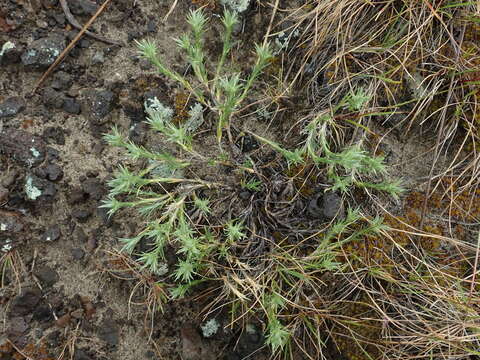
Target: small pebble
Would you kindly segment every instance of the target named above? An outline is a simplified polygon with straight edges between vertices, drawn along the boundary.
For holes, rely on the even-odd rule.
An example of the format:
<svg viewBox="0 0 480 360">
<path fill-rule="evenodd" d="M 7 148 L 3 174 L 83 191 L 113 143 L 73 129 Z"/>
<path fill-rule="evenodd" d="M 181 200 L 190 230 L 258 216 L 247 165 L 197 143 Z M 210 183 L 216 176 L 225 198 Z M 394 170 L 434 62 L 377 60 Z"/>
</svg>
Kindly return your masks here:
<svg viewBox="0 0 480 360">
<path fill-rule="evenodd" d="M 60 227 L 57 225 L 53 225 L 44 233 L 42 239 L 45 241 L 55 241 L 59 239 L 61 235 Z"/>
<path fill-rule="evenodd" d="M 82 249 L 78 248 L 75 248 L 71 250 L 72 255 L 73 259 L 78 261 L 83 259 L 85 255 L 85 253 Z"/>
</svg>

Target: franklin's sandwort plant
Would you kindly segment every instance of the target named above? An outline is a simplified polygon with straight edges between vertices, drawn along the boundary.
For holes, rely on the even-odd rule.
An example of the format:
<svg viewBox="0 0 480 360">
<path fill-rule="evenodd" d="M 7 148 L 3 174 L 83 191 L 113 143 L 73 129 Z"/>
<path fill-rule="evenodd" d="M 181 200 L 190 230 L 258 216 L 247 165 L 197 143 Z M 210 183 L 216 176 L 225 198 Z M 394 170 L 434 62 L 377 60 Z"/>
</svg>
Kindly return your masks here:
<svg viewBox="0 0 480 360">
<path fill-rule="evenodd" d="M 385 230 L 381 218 L 370 219 L 365 227 L 357 225 L 363 218 L 358 211 L 349 209 L 345 218 L 337 221 L 326 231 L 317 231 L 309 237 L 317 240 L 316 245 L 305 253 L 294 247 L 285 249 L 283 245 L 275 245 L 273 252 L 264 254 L 268 270 L 250 274 L 250 266 L 238 257 L 239 244 L 252 236 L 242 220 L 231 217 L 218 226 L 218 219 L 212 217 L 212 203 L 217 199 L 208 199 L 201 194 L 204 189 L 229 189 L 226 184 L 186 176 L 190 167 L 195 163 L 213 167 L 217 161 L 224 163 L 228 158 L 219 160 L 211 159 L 196 151 L 192 139 L 191 120 L 176 126 L 172 121 L 174 112 L 156 99 L 146 101 L 145 106 L 147 121 L 151 128 L 176 147 L 176 152 L 152 151 L 136 144 L 124 137 L 117 128 L 103 137 L 111 146 L 122 147 L 133 161 L 143 159 L 148 165 L 139 171 L 130 170 L 127 166 L 121 166 L 109 184 L 110 190 L 109 198 L 102 205 L 111 216 L 123 208 L 137 211 L 143 224 L 142 230 L 136 236 L 120 239 L 123 251 L 133 255 L 143 268 L 160 277 L 168 277 L 175 284 L 170 293 L 172 298 L 182 297 L 195 286 L 205 281 L 224 282 L 224 291 L 217 301 L 228 300 L 232 305 L 232 318 L 239 307 L 244 312 L 258 311 L 263 312 L 266 318 L 266 342 L 276 352 L 291 350 L 291 337 L 299 328 L 303 328 L 321 344 L 317 329 L 303 317 L 288 317 L 294 320 L 285 322 L 284 313 L 295 312 L 298 305 L 294 291 L 301 285 L 294 285 L 299 279 L 305 288 L 319 290 L 316 275 L 328 272 L 341 272 L 345 268 L 337 260 L 341 247 L 347 243 L 362 241 L 363 237 Z M 332 167 L 332 173 L 337 174 L 336 166 L 342 166 L 343 176 L 352 176 L 356 171 L 367 175 L 383 165 L 380 159 L 371 158 L 366 152 L 359 150 L 355 154 L 356 166 L 343 152 L 335 153 L 329 150 L 326 134 L 321 136 L 322 127 L 327 127 L 329 122 L 316 124 L 314 137 L 307 134 L 306 144 L 292 151 L 286 150 L 276 143 L 256 135 L 255 137 L 283 155 L 289 166 L 302 165 L 308 157 L 312 158 L 320 169 Z M 177 261 L 174 271 L 168 268 L 165 258 L 166 246 L 172 246 L 177 252 Z M 240 181 L 239 186 L 260 194 L 264 187 L 260 181 L 252 177 L 248 182 Z M 251 173 L 249 163 L 236 166 L 240 171 Z M 360 186 L 356 181 L 344 181 L 347 190 L 352 186 Z M 147 250 L 138 251 L 141 242 L 147 243 Z M 198 109 L 190 112 L 191 118 L 198 116 Z M 334 188 L 336 178 L 331 178 Z M 251 279 L 251 284 L 242 278 Z"/>
<path fill-rule="evenodd" d="M 159 56 L 157 48 L 154 42 L 147 40 L 137 42 L 141 55 L 150 61 L 160 73 L 176 81 L 193 94 L 198 101 L 211 109 L 218 115 L 216 136 L 219 143 L 221 142 L 223 129 L 226 129 L 230 142 L 233 142 L 230 127 L 233 116 L 250 92 L 255 81 L 266 67 L 273 56 L 269 44 L 255 45 L 256 61 L 247 79 L 242 79 L 239 73 L 225 73 L 228 68 L 225 62 L 233 46 L 232 33 L 234 25 L 238 22 L 237 14 L 226 9 L 221 20 L 225 29 L 223 33 L 223 47 L 214 70 L 209 71 L 204 48 L 204 36 L 208 20 L 200 9 L 192 12 L 187 16 L 187 21 L 191 28 L 191 33 L 182 35 L 175 43 L 185 52 L 187 59 L 193 70 L 198 84 L 194 83 L 165 65 Z"/>
<path fill-rule="evenodd" d="M 321 353 L 324 342 L 323 323 L 305 315 L 309 311 L 328 314 L 328 309 L 318 309 L 326 292 L 321 278 L 328 272 L 331 277 L 346 270 L 346 266 L 338 261 L 343 245 L 360 241 L 385 230 L 380 217 L 365 219 L 358 210 L 348 208 L 345 217 L 336 219 L 324 226 L 306 219 L 309 228 L 282 227 L 282 219 L 273 219 L 267 208 L 278 204 L 286 207 L 282 214 L 294 213 L 294 202 L 287 198 L 283 201 L 270 201 L 272 185 L 270 170 L 277 171 L 280 179 L 288 179 L 284 173 L 292 167 L 313 163 L 317 172 L 326 174 L 332 190 L 348 191 L 354 187 L 372 188 L 396 195 L 400 190 L 388 182 L 370 182 L 363 179 L 368 176 L 385 175 L 386 168 L 381 159 L 373 157 L 358 147 L 336 152 L 331 149 L 329 132 L 335 125 L 333 117 L 342 106 L 358 112 L 368 97 L 362 92 L 348 96 L 331 111 L 332 116 L 316 116 L 306 127 L 302 136 L 305 142 L 290 151 L 273 141 L 252 133 L 253 137 L 279 153 L 285 158 L 270 164 L 264 175 L 256 163 L 263 160 L 261 156 L 249 155 L 241 163 L 224 151 L 214 158 L 195 144 L 194 133 L 202 119 L 204 107 L 208 107 L 217 115 L 216 138 L 220 145 L 225 129 L 231 142 L 230 123 L 271 57 L 269 46 L 256 46 L 257 59 L 249 76 L 244 80 L 237 74 L 226 74 L 225 63 L 232 47 L 232 27 L 237 21 L 236 15 L 227 11 L 222 19 L 225 28 L 222 52 L 214 65 L 206 61 L 203 40 L 207 20 L 201 11 L 193 11 L 187 18 L 193 31 L 176 41 L 185 52 L 195 75 L 195 80 L 188 79 L 165 66 L 158 57 L 156 46 L 150 41 L 139 42 L 140 52 L 152 62 L 160 73 L 175 80 L 198 101 L 189 112 L 190 117 L 185 123 L 174 123 L 172 110 L 155 98 L 144 103 L 147 122 L 158 137 L 170 143 L 169 151 L 149 149 L 128 140 L 117 127 L 103 137 L 109 145 L 123 149 L 128 154 L 129 164 L 122 164 L 109 183 L 109 196 L 102 206 L 112 215 L 122 211 L 138 220 L 140 230 L 136 235 L 120 239 L 123 250 L 170 290 L 170 299 L 181 298 L 201 283 L 207 283 L 211 294 L 220 291 L 205 310 L 229 306 L 232 325 L 250 317 L 260 318 L 264 325 L 266 342 L 275 353 L 289 355 L 294 344 L 307 354 L 307 349 L 297 341 L 296 334 L 301 333 L 313 341 L 317 354 Z M 224 211 L 220 216 L 218 209 L 226 206 L 222 192 L 232 194 L 235 190 L 247 190 L 255 199 L 244 209 Z M 217 173 L 219 165 L 227 166 L 243 178 L 234 177 L 234 181 L 204 180 L 195 169 L 207 169 L 207 173 Z M 176 252 L 175 264 L 170 268 L 167 264 L 165 253 L 167 248 Z"/>
</svg>

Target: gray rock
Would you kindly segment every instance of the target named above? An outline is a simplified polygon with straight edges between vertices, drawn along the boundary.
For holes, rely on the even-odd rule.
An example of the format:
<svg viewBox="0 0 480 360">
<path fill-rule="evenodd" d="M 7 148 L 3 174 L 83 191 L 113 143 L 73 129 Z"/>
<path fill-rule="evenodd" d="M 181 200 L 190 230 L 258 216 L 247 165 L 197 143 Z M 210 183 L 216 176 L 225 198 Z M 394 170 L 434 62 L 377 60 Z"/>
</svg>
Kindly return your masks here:
<svg viewBox="0 0 480 360">
<path fill-rule="evenodd" d="M 78 261 L 79 260 L 83 259 L 85 255 L 85 252 L 80 248 L 75 248 L 71 250 L 72 255 L 73 259 Z"/>
<path fill-rule="evenodd" d="M 9 98 L 8 98 L 0 104 L 0 118 L 4 118 L 13 117 L 25 109 L 26 105 L 25 101 L 22 98 L 18 97 L 11 97 Z"/>
<path fill-rule="evenodd" d="M 64 37 L 57 34 L 53 34 L 47 37 L 39 39 L 31 43 L 23 53 L 21 56 L 21 61 L 26 66 L 34 68 L 45 68 L 51 65 L 60 54 L 64 50 L 66 46 Z"/>
<path fill-rule="evenodd" d="M 106 121 L 105 118 L 111 111 L 113 108 L 115 100 L 115 96 L 112 91 L 106 90 L 89 90 L 84 94 L 84 98 L 82 102 L 82 112 L 96 125 L 101 125 Z"/>
<path fill-rule="evenodd" d="M 55 241 L 59 239 L 61 235 L 60 227 L 58 225 L 54 225 L 52 226 L 46 230 L 42 237 L 42 240 L 47 241 Z"/>
<path fill-rule="evenodd" d="M 62 13 L 56 13 L 56 12 L 52 14 L 53 19 L 60 25 L 62 26 L 65 25 L 66 19 L 65 15 Z"/>
<path fill-rule="evenodd" d="M 331 192 L 327 192 L 323 195 L 322 202 L 322 210 L 324 218 L 328 220 L 332 220 L 336 217 L 343 218 L 344 214 L 343 203 L 341 196 L 335 193 Z"/>
<path fill-rule="evenodd" d="M 44 171 L 45 171 L 46 178 L 51 181 L 56 181 L 60 180 L 63 176 L 63 172 L 62 168 L 58 165 L 54 164 L 50 164 L 45 167 Z"/>
<path fill-rule="evenodd" d="M 80 349 L 76 349 L 75 352 L 73 360 L 90 360 L 93 359 L 89 356 L 87 354 L 84 350 Z"/>
<path fill-rule="evenodd" d="M 320 218 L 326 221 L 330 221 L 337 217 L 338 218 L 344 218 L 344 211 L 342 198 L 338 194 L 328 191 L 327 192 L 315 195 L 308 205 L 307 210 L 308 215 L 314 218 Z"/>
</svg>

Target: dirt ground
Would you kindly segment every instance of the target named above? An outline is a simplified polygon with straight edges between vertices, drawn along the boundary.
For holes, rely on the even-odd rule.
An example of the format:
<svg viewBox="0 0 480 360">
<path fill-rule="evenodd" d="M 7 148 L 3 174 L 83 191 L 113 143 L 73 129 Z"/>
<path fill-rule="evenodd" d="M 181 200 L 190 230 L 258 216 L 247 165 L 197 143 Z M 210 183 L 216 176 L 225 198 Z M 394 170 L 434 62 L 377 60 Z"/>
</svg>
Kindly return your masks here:
<svg viewBox="0 0 480 360">
<path fill-rule="evenodd" d="M 112 359 L 126 360 L 153 359 L 243 359 L 266 359 L 270 354 L 263 344 L 261 329 L 243 333 L 236 330 L 223 330 L 211 338 L 201 337 L 199 327 L 205 320 L 204 311 L 209 299 L 189 298 L 164 305 L 163 311 L 148 308 L 148 278 L 143 282 L 124 274 L 125 265 L 115 252 L 119 248 L 117 238 L 134 234 L 138 227 L 134 218 L 111 218 L 99 207 L 107 192 L 105 184 L 124 155 L 106 146 L 101 137 L 114 124 L 131 131 L 130 136 L 145 139 L 143 101 L 153 95 L 173 101 L 171 86 L 156 75 L 149 64 L 138 56 L 133 40 L 154 37 L 163 58 L 180 72 L 186 64 L 172 45 L 173 39 L 186 30 L 185 15 L 193 5 L 190 0 L 180 0 L 164 22 L 173 1 L 143 0 L 114 0 L 91 26 L 96 33 L 122 44 L 113 45 L 85 36 L 38 89 L 34 91 L 38 81 L 51 62 L 78 32 L 69 25 L 58 0 L 3 0 L 0 5 L 0 45 L 10 42 L 15 46 L 5 50 L 0 65 L 0 241 L 2 260 L 0 298 L 0 359 L 73 359 L 77 360 Z M 435 137 L 428 130 L 424 133 L 404 139 L 394 132 L 383 138 L 381 147 L 394 176 L 400 176 L 407 189 L 426 182 L 434 156 Z M 261 40 L 263 30 L 268 22 L 267 9 L 255 6 L 245 18 L 240 36 Z M 84 24 L 98 7 L 88 0 L 69 1 L 73 15 Z M 449 164 L 455 153 L 441 154 L 437 167 Z M 209 36 L 221 36 L 215 28 Z M 229 317 L 221 315 L 226 323 Z"/>
<path fill-rule="evenodd" d="M 34 86 L 48 66 L 48 54 L 42 53 L 29 64 L 21 56 L 43 39 L 54 38 L 60 52 L 77 33 L 68 23 L 58 1 L 8 1 L 0 3 L 0 44 L 11 42 L 15 47 L 2 60 L 0 71 L 0 103 L 7 102 L 0 111 L 7 109 L 0 120 L 0 183 L 0 243 L 4 248 L 5 272 L 15 269 L 17 278 L 3 276 L 0 294 L 0 359 L 157 359 L 195 358 L 199 353 L 204 358 L 239 358 L 238 333 L 225 332 L 213 339 L 202 339 L 197 330 L 203 319 L 198 316 L 203 305 L 203 301 L 189 299 L 167 306 L 153 318 L 148 313 L 141 287 L 134 289 L 135 282 L 118 279 L 104 271 L 110 269 L 108 252 L 117 248 L 116 237 L 135 230 L 136 224 L 132 221 L 118 222 L 110 219 L 98 207 L 105 194 L 105 182 L 122 156 L 107 148 L 100 138 L 114 123 L 129 128 L 144 120 L 143 107 L 144 95 L 147 90 L 161 92 L 166 88 L 157 77 L 151 76 L 152 68 L 137 56 L 133 40 L 148 36 L 155 38 L 165 58 L 171 63 L 176 63 L 171 40 L 186 30 L 185 13 L 193 5 L 188 1 L 180 1 L 166 22 L 162 21 L 172 4 L 163 0 L 113 1 L 92 26 L 95 32 L 123 44 L 111 45 L 85 36 L 40 88 L 33 94 Z M 95 3 L 84 0 L 69 2 L 73 15 L 84 24 L 98 7 Z M 244 352 L 260 343 L 255 334 L 243 337 L 240 344 Z M 38 197 L 28 197 L 25 185 L 30 177 L 42 194 Z M 19 103 L 9 105 L 10 98 Z"/>
</svg>

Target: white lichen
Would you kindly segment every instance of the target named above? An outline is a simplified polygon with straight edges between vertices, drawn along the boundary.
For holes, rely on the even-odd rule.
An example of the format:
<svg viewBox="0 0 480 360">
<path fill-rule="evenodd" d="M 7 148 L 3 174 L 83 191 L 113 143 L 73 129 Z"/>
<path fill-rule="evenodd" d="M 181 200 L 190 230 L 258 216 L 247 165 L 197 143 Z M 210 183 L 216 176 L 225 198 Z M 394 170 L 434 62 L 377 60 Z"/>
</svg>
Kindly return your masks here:
<svg viewBox="0 0 480 360">
<path fill-rule="evenodd" d="M 35 57 L 37 55 L 37 51 L 34 49 L 29 49 L 27 52 L 27 57 Z"/>
<path fill-rule="evenodd" d="M 159 276 L 162 276 L 168 273 L 168 265 L 165 263 L 160 263 L 157 268 L 155 273 Z"/>
<path fill-rule="evenodd" d="M 416 98 L 420 98 L 424 97 L 427 93 L 428 89 L 425 83 L 426 79 L 421 75 L 419 73 L 415 72 L 416 73 L 411 74 L 411 76 L 406 77 L 407 83 L 411 91 L 412 91 Z"/>
<path fill-rule="evenodd" d="M 174 113 L 172 109 L 164 105 L 159 101 L 157 97 L 152 98 L 154 99 L 147 99 L 144 103 L 144 108 L 150 119 L 150 122 L 157 122 L 164 123 L 169 122 L 172 118 Z"/>
<path fill-rule="evenodd" d="M 7 229 L 7 225 L 2 223 L 1 225 L 0 223 L 0 231 L 6 231 Z"/>
<path fill-rule="evenodd" d="M 215 318 L 212 318 L 202 325 L 201 324 L 202 335 L 206 338 L 208 338 L 216 334 L 220 326 L 218 322 Z"/>
<path fill-rule="evenodd" d="M 228 7 L 233 11 L 237 13 L 241 13 L 248 9 L 251 0 L 221 0 L 221 4 Z"/>
<path fill-rule="evenodd" d="M 6 239 L 4 244 L 3 245 L 1 249 L 2 252 L 6 253 L 10 251 L 11 249 L 12 251 L 13 246 L 11 245 L 11 241 L 10 239 Z"/>
<path fill-rule="evenodd" d="M 263 119 L 264 120 L 270 120 L 272 118 L 272 114 L 274 113 L 268 111 L 266 108 L 267 107 L 263 107 L 259 109 L 258 109 L 257 113 L 259 117 Z"/>
<path fill-rule="evenodd" d="M 203 108 L 201 104 L 199 103 L 195 103 L 191 108 L 189 112 L 188 111 L 189 117 L 185 124 L 185 128 L 188 132 L 192 133 L 198 129 L 203 123 L 204 121 L 203 112 Z"/>
<path fill-rule="evenodd" d="M 11 49 L 15 48 L 15 44 L 9 41 L 8 41 L 4 43 L 0 52 L 0 57 L 2 57 L 6 51 Z"/>
<path fill-rule="evenodd" d="M 35 158 L 37 158 L 41 155 L 39 151 L 36 148 L 32 147 L 31 149 L 30 147 L 30 151 Z"/>
<path fill-rule="evenodd" d="M 253 324 L 249 323 L 248 323 L 245 328 L 246 333 L 252 335 L 257 333 L 257 329 L 256 328 Z"/>
<path fill-rule="evenodd" d="M 300 36 L 300 32 L 297 28 L 295 31 L 288 33 L 282 31 L 278 33 L 274 40 L 274 52 L 273 50 L 274 55 L 277 55 L 288 48 L 290 43 L 292 39 L 298 38 Z"/>
<path fill-rule="evenodd" d="M 36 200 L 42 194 L 41 190 L 34 186 L 32 177 L 28 177 L 26 181 L 25 187 L 24 189 L 28 199 L 32 200 Z"/>
</svg>

